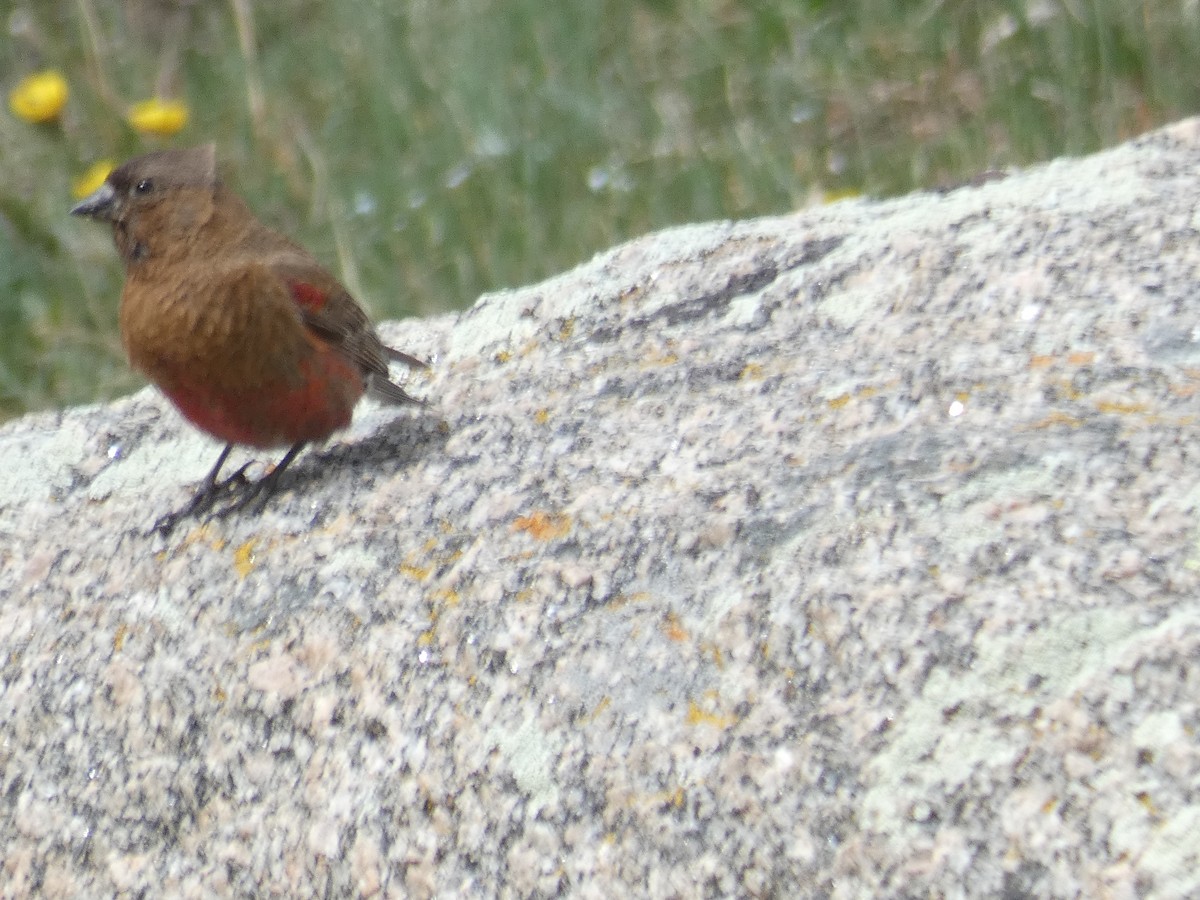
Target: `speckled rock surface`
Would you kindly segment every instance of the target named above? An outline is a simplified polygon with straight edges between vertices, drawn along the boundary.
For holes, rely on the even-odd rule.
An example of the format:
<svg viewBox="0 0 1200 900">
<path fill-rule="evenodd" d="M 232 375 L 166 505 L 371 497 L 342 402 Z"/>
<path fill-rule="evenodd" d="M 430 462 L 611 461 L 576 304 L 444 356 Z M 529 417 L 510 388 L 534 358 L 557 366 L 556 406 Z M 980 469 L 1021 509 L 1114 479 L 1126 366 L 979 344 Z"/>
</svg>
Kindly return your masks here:
<svg viewBox="0 0 1200 900">
<path fill-rule="evenodd" d="M 839 204 L 786 217 L 677 229 L 629 243 L 543 285 L 486 297 L 464 315 L 387 327 L 392 343 L 436 360 L 432 375 L 408 383 L 433 401 L 427 410 L 364 408 L 347 435 L 299 461 L 265 515 L 182 528 L 166 541 L 142 530 L 186 498 L 217 452 L 149 390 L 115 404 L 29 417 L 0 428 L 0 891 L 7 896 L 621 896 L 816 896 L 1186 897 L 1200 893 L 1200 302 L 1200 124 L 1190 120 L 1112 151 L 941 194 Z"/>
</svg>

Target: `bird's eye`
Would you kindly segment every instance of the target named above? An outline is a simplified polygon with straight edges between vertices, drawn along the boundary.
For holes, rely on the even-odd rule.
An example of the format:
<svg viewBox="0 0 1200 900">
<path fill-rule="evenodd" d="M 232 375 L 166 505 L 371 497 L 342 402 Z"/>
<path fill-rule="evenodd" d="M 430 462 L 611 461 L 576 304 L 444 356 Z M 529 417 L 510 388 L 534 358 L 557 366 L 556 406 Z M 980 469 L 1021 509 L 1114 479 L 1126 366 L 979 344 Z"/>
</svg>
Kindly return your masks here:
<svg viewBox="0 0 1200 900">
<path fill-rule="evenodd" d="M 153 188 L 153 182 L 149 179 L 142 179 L 136 183 L 134 190 L 138 194 L 148 194 Z"/>
</svg>

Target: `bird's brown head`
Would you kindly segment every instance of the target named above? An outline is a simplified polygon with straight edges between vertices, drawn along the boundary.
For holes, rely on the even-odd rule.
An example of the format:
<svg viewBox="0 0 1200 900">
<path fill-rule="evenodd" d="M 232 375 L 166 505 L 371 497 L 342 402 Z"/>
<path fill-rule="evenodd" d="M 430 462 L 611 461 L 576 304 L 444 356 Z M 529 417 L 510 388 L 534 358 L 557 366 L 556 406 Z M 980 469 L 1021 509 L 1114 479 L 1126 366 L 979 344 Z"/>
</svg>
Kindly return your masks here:
<svg viewBox="0 0 1200 900">
<path fill-rule="evenodd" d="M 211 218 L 219 183 L 216 170 L 215 146 L 211 143 L 190 149 L 157 151 L 131 159 L 112 171 L 102 186 L 70 210 L 72 214 L 112 223 L 116 246 L 127 266 L 165 254 L 187 252 L 200 228 Z"/>
</svg>

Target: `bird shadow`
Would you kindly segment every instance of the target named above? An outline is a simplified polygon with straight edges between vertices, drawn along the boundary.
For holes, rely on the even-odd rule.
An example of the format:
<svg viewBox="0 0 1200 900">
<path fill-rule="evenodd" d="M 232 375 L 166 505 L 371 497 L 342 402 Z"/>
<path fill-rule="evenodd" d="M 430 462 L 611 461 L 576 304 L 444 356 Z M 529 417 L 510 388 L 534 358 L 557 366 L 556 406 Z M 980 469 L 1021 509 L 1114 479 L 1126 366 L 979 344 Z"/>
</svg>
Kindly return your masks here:
<svg viewBox="0 0 1200 900">
<path fill-rule="evenodd" d="M 326 447 L 308 448 L 271 483 L 272 464 L 279 466 L 280 461 L 257 455 L 227 477 L 201 491 L 184 507 L 159 518 L 147 533 L 168 537 L 181 522 L 257 518 L 266 508 L 320 494 L 320 483 L 329 481 L 335 473 L 347 471 L 369 473 L 372 482 L 402 470 L 444 447 L 450 432 L 444 420 L 431 414 L 419 417 L 400 416 L 360 438 Z M 247 469 L 265 467 L 266 472 L 250 479 L 246 474 Z M 323 518 L 331 512 L 330 504 L 321 503 L 318 518 Z"/>
<path fill-rule="evenodd" d="M 340 442 L 328 447 L 311 447 L 283 474 L 278 489 L 279 493 L 304 492 L 329 479 L 332 472 L 367 472 L 374 476 L 386 476 L 409 467 L 429 455 L 440 452 L 448 440 L 450 432 L 444 420 L 434 415 L 416 417 L 400 416 L 357 440 Z"/>
</svg>

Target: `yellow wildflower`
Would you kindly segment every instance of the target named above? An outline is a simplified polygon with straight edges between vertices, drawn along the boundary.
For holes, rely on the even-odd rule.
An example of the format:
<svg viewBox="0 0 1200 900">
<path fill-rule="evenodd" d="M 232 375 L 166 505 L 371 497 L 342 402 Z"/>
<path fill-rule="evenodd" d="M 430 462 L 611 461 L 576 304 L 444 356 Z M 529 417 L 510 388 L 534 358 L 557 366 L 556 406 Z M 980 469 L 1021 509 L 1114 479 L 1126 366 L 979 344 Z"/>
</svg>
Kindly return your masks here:
<svg viewBox="0 0 1200 900">
<path fill-rule="evenodd" d="M 135 104 L 129 111 L 128 121 L 137 131 L 164 137 L 173 135 L 186 126 L 189 116 L 188 106 L 182 101 L 153 98 Z"/>
<path fill-rule="evenodd" d="M 25 77 L 12 90 L 9 95 L 9 106 L 13 113 L 20 118 L 32 123 L 44 123 L 56 120 L 67 102 L 69 91 L 68 85 L 64 77 L 56 70 L 45 70 Z"/>
<path fill-rule="evenodd" d="M 91 166 L 80 176 L 72 182 L 72 195 L 78 200 L 88 196 L 98 189 L 104 182 L 115 166 L 110 159 L 102 159 Z"/>
<path fill-rule="evenodd" d="M 822 198 L 822 202 L 826 204 L 832 204 L 843 200 L 860 198 L 863 192 L 855 188 L 841 188 L 843 189 L 832 190 L 824 192 Z"/>
</svg>

